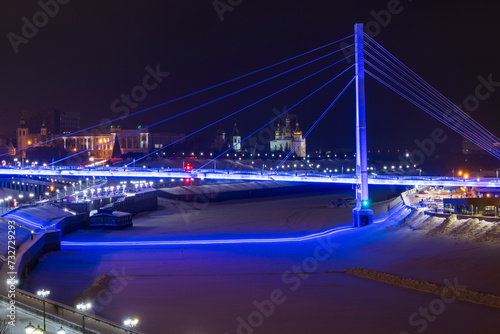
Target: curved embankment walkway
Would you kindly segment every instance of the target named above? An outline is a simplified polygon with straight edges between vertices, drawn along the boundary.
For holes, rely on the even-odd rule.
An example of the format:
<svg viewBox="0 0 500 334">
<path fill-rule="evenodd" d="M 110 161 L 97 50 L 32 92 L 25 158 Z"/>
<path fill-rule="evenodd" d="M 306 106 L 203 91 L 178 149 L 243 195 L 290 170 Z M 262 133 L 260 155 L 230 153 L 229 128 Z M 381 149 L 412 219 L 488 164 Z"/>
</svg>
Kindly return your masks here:
<svg viewBox="0 0 500 334">
<path fill-rule="evenodd" d="M 180 240 L 167 240 L 117 241 L 88 242 L 84 241 L 62 241 L 60 246 L 97 247 L 103 247 L 110 246 L 114 247 L 119 246 L 131 247 L 136 246 L 168 246 L 191 245 L 246 244 L 271 243 L 292 242 L 300 242 L 325 237 L 341 232 L 349 230 L 356 229 L 352 224 L 347 224 L 323 231 L 301 236 L 286 237 L 286 236 L 271 238 L 238 238 L 216 239 L 206 239 L 198 240 L 194 239 Z M 374 223 L 381 223 L 390 218 L 394 218 L 400 216 L 402 219 L 411 213 L 411 209 L 407 207 L 401 197 L 399 197 L 387 203 L 390 210 L 381 214 L 374 219 Z"/>
</svg>

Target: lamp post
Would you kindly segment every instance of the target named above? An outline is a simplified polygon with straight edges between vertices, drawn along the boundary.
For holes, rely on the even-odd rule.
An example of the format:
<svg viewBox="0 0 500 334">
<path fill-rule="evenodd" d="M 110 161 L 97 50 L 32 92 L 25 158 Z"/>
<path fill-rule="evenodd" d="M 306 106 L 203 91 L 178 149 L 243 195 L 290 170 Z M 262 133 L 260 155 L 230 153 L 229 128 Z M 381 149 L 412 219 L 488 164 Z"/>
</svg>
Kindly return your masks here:
<svg viewBox="0 0 500 334">
<path fill-rule="evenodd" d="M 19 280 L 14 278 L 11 279 L 10 277 L 6 282 L 8 283 L 6 284 L 10 286 L 11 285 L 17 286 L 19 282 Z"/>
<path fill-rule="evenodd" d="M 131 319 L 133 318 L 128 318 L 124 320 L 124 325 L 131 328 L 130 330 L 130 334 L 133 334 L 132 328 L 136 326 L 137 325 L 139 320 L 137 318 Z"/>
<path fill-rule="evenodd" d="M 50 293 L 50 291 L 42 289 L 42 290 L 37 291 L 37 295 L 43 299 L 43 329 L 45 332 L 46 328 L 46 319 L 45 304 L 46 298 Z"/>
<path fill-rule="evenodd" d="M 37 328 L 33 331 L 33 334 L 43 334 L 45 332 L 38 324 Z"/>
<path fill-rule="evenodd" d="M 81 303 L 77 305 L 77 309 L 81 311 L 82 313 L 82 333 L 85 333 L 85 312 L 91 309 L 92 305 L 90 302 L 86 302 L 88 303 Z"/>
<path fill-rule="evenodd" d="M 25 333 L 28 334 L 33 334 L 35 329 L 35 328 L 31 323 L 30 321 L 29 323 L 25 328 Z"/>
<path fill-rule="evenodd" d="M 66 332 L 62 327 L 62 325 L 59 330 L 58 330 L 56 334 L 66 334 Z"/>
</svg>

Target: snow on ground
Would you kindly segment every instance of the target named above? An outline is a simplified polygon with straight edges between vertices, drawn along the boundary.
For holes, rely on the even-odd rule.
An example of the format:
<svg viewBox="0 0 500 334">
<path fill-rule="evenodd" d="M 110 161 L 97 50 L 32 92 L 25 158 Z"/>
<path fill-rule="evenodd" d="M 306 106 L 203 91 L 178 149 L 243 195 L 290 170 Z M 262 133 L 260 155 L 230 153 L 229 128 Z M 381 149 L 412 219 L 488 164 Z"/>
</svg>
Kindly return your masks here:
<svg viewBox="0 0 500 334">
<path fill-rule="evenodd" d="M 424 210 L 420 209 L 416 209 L 412 215 L 403 222 L 387 228 L 389 229 L 407 227 L 412 230 L 416 231 L 425 232 L 424 237 L 448 237 L 452 238 L 458 242 L 473 242 L 500 243 L 500 218 L 496 221 L 490 218 L 488 221 L 480 218 L 474 218 L 458 219 L 456 215 L 451 215 L 447 217 L 438 217 L 426 214 Z"/>
<path fill-rule="evenodd" d="M 350 229 L 322 238 L 302 242 L 228 245 L 104 247 L 71 246 L 45 256 L 24 285 L 29 292 L 41 288 L 49 289 L 54 300 L 73 305 L 77 294 L 89 289 L 100 275 L 112 276 L 109 287 L 96 295 L 94 311 L 99 315 L 120 323 L 126 316 L 140 317 L 139 329 L 147 333 L 207 334 L 212 333 L 421 333 L 497 333 L 500 326 L 500 310 L 402 287 L 346 273 L 349 269 L 360 268 L 414 280 L 443 286 L 448 284 L 487 294 L 500 295 L 499 244 L 473 239 L 457 239 L 456 235 L 470 235 L 482 221 L 457 222 L 453 219 L 430 218 L 417 211 L 403 221 L 409 210 L 400 209 L 384 222 L 360 229 Z M 182 203 L 162 203 L 162 210 L 138 215 L 134 221 L 134 228 L 123 231 L 82 231 L 68 235 L 66 240 L 140 240 L 231 235 L 283 235 L 308 233 L 350 223 L 351 219 L 350 208 L 328 208 L 332 195 L 295 196 L 211 203 L 201 208 L 189 207 L 183 211 L 176 207 Z M 388 205 L 383 201 L 378 208 Z M 425 316 L 420 312 L 432 312 Z"/>
<path fill-rule="evenodd" d="M 32 206 L 22 206 L 2 216 L 4 219 L 13 220 L 17 223 L 25 226 L 36 231 L 41 228 L 43 229 L 51 226 L 55 224 L 65 217 L 73 215 L 71 211 L 62 209 L 56 206 L 49 204 L 40 204 Z"/>
<path fill-rule="evenodd" d="M 3 236 L 0 240 L 0 256 L 1 262 L 5 262 L 9 249 L 8 246 L 14 247 L 18 247 L 26 240 L 31 236 L 31 230 L 21 225 L 16 224 L 12 224 L 14 227 L 9 228 L 9 223 L 7 219 L 0 218 L 0 235 Z M 14 244 L 11 242 L 9 245 L 9 230 L 11 230 L 10 235 L 14 235 L 14 241 L 13 239 Z M 11 232 L 13 228 L 15 232 Z"/>
</svg>

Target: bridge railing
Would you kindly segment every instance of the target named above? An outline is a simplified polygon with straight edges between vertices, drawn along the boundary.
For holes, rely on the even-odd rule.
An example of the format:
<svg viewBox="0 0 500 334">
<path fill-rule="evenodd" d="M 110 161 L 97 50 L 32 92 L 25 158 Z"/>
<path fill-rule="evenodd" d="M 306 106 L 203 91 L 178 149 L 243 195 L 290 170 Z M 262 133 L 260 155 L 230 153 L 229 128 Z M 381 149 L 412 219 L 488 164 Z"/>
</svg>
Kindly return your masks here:
<svg viewBox="0 0 500 334">
<path fill-rule="evenodd" d="M 350 180 L 358 178 L 355 174 L 319 173 L 296 171 L 286 171 L 238 170 L 205 169 L 201 170 L 186 171 L 181 168 L 164 168 L 122 167 L 86 167 L 64 166 L 46 166 L 28 167 L 2 166 L 0 169 L 0 174 L 2 169 L 38 172 L 43 175 L 43 171 L 54 171 L 63 176 L 79 176 L 84 177 L 93 173 L 91 172 L 108 172 L 111 176 L 115 176 L 125 172 L 129 176 L 134 176 L 134 173 L 140 177 L 154 176 L 163 176 L 153 174 L 170 173 L 172 177 L 190 177 L 199 178 L 208 177 L 216 179 L 218 174 L 223 179 L 229 175 L 254 176 L 247 178 L 256 180 L 263 179 L 273 180 L 272 179 L 288 178 L 293 181 L 307 181 L 311 179 L 321 180 L 323 179 Z M 392 175 L 372 175 L 368 175 L 370 180 L 383 180 L 394 181 L 401 180 L 417 184 L 420 182 L 454 182 L 455 187 L 461 184 L 474 183 L 500 183 L 499 179 L 489 178 L 471 178 L 465 179 L 461 177 L 437 176 L 414 176 Z M 79 173 L 66 175 L 65 172 L 80 171 L 83 173 Z M 246 178 L 242 176 L 242 181 Z"/>
</svg>

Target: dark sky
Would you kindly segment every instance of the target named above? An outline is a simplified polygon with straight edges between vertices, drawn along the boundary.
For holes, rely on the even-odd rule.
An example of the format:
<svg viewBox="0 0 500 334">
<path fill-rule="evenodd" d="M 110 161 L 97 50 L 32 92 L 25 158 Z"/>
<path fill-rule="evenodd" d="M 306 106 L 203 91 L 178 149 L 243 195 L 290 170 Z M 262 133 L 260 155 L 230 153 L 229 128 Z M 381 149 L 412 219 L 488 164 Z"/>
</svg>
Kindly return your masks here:
<svg viewBox="0 0 500 334">
<path fill-rule="evenodd" d="M 2 115 L 0 134 L 13 135 L 22 111 L 52 108 L 81 112 L 83 127 L 124 114 L 112 112 L 111 103 L 143 82 L 147 66 L 171 73 L 131 111 L 139 110 L 249 72 L 352 34 L 354 23 L 374 21 L 373 13 L 387 8 L 394 1 L 298 1 L 233 0 L 233 11 L 224 12 L 222 22 L 212 1 L 191 0 L 135 1 L 122 0 L 92 1 L 72 0 L 60 6 L 59 11 L 15 52 L 8 37 L 9 32 L 22 35 L 23 16 L 33 23 L 33 15 L 42 9 L 37 1 L 1 1 L 0 85 L 0 108 Z M 494 80 L 500 81 L 500 22 L 497 18 L 498 8 L 476 2 L 401 0 L 401 10 L 374 38 L 457 104 L 475 92 L 479 76 L 492 75 Z M 438 123 L 373 80 L 367 78 L 368 139 L 371 147 L 412 148 L 414 140 L 428 137 Z M 323 62 L 304 71 L 300 71 L 228 100 L 194 112 L 158 127 L 156 131 L 189 132 L 232 112 L 311 73 L 328 64 Z M 354 96 L 352 88 L 309 137 L 310 144 L 334 147 L 353 146 L 354 112 Z M 241 134 L 246 135 L 274 117 L 273 108 L 289 107 L 349 65 L 344 62 L 322 76 L 243 112 L 237 117 Z M 278 68 L 169 106 L 146 112 L 126 122 L 120 122 L 123 127 L 149 124 L 257 81 L 302 63 L 298 61 Z M 299 115 L 303 131 L 307 130 L 348 80 L 350 76 L 345 76 L 316 97 L 298 107 L 293 113 Z M 472 116 L 498 136 L 500 132 L 497 114 L 500 104 L 500 90 L 481 103 Z M 204 131 L 205 137 L 212 137 L 217 127 Z M 231 128 L 232 119 L 223 124 Z M 446 144 L 459 145 L 455 139 Z"/>
</svg>

